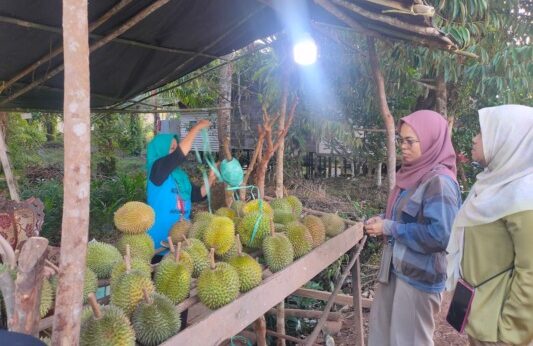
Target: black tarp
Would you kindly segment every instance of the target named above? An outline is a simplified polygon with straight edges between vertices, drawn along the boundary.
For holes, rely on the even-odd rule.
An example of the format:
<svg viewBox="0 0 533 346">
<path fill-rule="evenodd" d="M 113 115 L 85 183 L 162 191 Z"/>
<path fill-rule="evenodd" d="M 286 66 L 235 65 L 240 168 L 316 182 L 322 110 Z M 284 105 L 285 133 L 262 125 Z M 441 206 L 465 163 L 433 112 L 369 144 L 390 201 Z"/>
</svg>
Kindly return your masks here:
<svg viewBox="0 0 533 346">
<path fill-rule="evenodd" d="M 243 47 L 257 39 L 273 34 L 280 28 L 274 12 L 257 1 L 247 0 L 176 1 L 172 0 L 119 37 L 153 45 L 197 52 L 201 51 L 222 36 L 227 35 L 206 51 L 209 55 L 222 56 Z M 90 55 L 91 91 L 91 107 L 95 108 L 109 105 L 124 100 L 172 81 L 210 62 L 212 58 L 185 55 L 142 48 L 112 41 Z M 0 23 L 0 80 L 8 80 L 19 71 L 30 65 L 63 42 L 61 34 L 4 23 Z M 1 0 L 0 5 L 0 15 L 54 27 L 61 28 L 61 0 L 38 1 L 34 0 Z M 62 98 L 63 74 L 61 73 L 45 82 L 43 86 L 33 90 L 1 108 L 62 109 Z M 93 33 L 101 35 L 107 34 L 154 1 L 135 0 Z M 3 94 L 0 99 L 38 78 L 62 63 L 62 54 L 21 80 L 18 84 Z M 89 2 L 89 22 L 96 20 L 119 1 L 95 0 Z"/>
<path fill-rule="evenodd" d="M 219 57 L 246 46 L 253 41 L 273 34 L 283 29 L 279 13 L 291 7 L 283 1 L 298 1 L 310 18 L 303 19 L 343 25 L 311 0 L 275 0 L 276 5 L 283 8 L 277 12 L 270 7 L 257 0 L 171 0 L 118 38 L 156 46 L 204 53 Z M 96 109 L 116 104 L 169 83 L 211 62 L 213 57 L 187 55 L 129 45 L 115 40 L 90 54 L 91 94 L 91 108 Z M 62 44 L 61 26 L 62 16 L 62 0 L 0 0 L 0 85 Z M 63 97 L 63 73 L 59 73 L 34 89 L 8 103 L 2 102 L 8 97 L 30 83 L 41 78 L 62 63 L 61 54 L 22 79 L 16 84 L 0 93 L 0 109 L 28 109 L 61 110 Z M 134 0 L 93 32 L 90 43 L 110 33 L 156 0 Z M 382 23 L 376 23 L 363 16 L 338 8 L 362 25 L 394 39 L 402 38 L 402 30 Z M 120 0 L 91 0 L 89 4 L 89 23 L 93 22 L 117 4 Z M 395 13 L 390 15 L 412 25 L 431 27 L 431 18 Z M 369 11 L 382 15 L 384 8 L 370 0 L 352 0 Z M 13 20 L 22 20 L 41 25 L 40 29 L 13 24 Z M 442 38 L 424 37 L 427 42 L 433 40 L 436 45 L 446 45 Z M 414 2 L 410 0 L 392 0 L 388 2 L 408 6 Z"/>
</svg>

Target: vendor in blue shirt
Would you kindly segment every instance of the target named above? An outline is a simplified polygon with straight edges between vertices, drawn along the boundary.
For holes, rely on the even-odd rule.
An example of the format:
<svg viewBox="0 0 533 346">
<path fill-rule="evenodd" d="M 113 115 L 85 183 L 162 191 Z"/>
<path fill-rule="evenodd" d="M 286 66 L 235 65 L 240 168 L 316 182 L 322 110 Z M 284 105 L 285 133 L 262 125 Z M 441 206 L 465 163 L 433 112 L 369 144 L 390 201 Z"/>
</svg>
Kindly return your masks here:
<svg viewBox="0 0 533 346">
<path fill-rule="evenodd" d="M 207 194 L 205 184 L 201 187 L 192 184 L 187 173 L 181 167 L 192 147 L 194 139 L 202 129 L 209 128 L 210 124 L 209 120 L 201 119 L 180 142 L 177 134 L 158 134 L 149 142 L 147 150 L 147 202 L 155 210 L 155 222 L 148 232 L 154 241 L 156 250 L 161 248 L 161 241 L 166 240 L 172 226 L 177 222 L 184 219 L 189 221 L 192 203 L 204 200 Z M 212 170 L 207 181 L 211 187 L 216 178 Z M 155 256 L 153 262 L 160 260 L 162 256 Z"/>
</svg>

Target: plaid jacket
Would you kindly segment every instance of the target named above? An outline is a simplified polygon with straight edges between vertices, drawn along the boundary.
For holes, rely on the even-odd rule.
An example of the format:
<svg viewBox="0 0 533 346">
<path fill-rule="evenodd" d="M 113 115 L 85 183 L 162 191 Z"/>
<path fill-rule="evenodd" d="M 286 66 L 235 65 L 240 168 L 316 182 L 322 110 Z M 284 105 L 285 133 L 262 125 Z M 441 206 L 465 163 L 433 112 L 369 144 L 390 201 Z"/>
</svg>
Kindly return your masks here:
<svg viewBox="0 0 533 346">
<path fill-rule="evenodd" d="M 461 196 L 458 184 L 448 176 L 442 175 L 435 175 L 412 190 L 402 190 L 394 204 L 393 211 L 393 220 L 384 220 L 384 233 L 393 245 L 393 272 L 401 279 L 420 290 L 431 293 L 443 292 L 445 286 L 447 261 L 446 260 L 446 251 L 453 222 L 461 204 Z"/>
</svg>

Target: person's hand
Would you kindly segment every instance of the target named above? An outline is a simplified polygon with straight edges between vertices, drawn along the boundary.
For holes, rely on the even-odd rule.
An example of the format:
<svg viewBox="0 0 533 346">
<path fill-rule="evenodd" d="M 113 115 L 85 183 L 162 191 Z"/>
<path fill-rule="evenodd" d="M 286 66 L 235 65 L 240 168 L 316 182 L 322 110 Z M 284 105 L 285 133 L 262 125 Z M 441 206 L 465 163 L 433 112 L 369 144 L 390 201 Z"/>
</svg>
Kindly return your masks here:
<svg viewBox="0 0 533 346">
<path fill-rule="evenodd" d="M 211 126 L 211 122 L 209 120 L 205 119 L 202 119 L 198 121 L 198 122 L 195 126 L 196 129 L 199 130 L 206 128 L 209 128 Z"/>
<path fill-rule="evenodd" d="M 214 171 L 212 170 L 210 170 L 208 177 L 208 181 L 210 186 L 211 186 L 215 183 L 216 179 L 216 176 Z"/>
<path fill-rule="evenodd" d="M 373 217 L 366 222 L 364 226 L 364 229 L 367 234 L 372 237 L 376 237 L 382 235 L 383 233 L 383 220 L 381 217 L 377 216 Z"/>
</svg>

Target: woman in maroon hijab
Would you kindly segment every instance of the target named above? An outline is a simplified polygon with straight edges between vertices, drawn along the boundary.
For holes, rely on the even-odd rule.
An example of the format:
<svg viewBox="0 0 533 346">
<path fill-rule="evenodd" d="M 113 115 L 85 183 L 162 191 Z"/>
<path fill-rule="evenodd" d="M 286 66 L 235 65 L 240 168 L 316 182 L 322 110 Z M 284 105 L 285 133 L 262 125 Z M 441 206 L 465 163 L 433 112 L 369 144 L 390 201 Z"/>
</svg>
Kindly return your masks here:
<svg viewBox="0 0 533 346">
<path fill-rule="evenodd" d="M 389 197 L 385 215 L 371 218 L 364 227 L 369 236 L 384 236 L 386 240 L 378 281 L 376 296 L 371 309 L 368 345 L 372 346 L 403 345 L 407 346 L 420 345 L 433 345 L 434 316 L 439 310 L 446 279 L 446 248 L 449 240 L 452 224 L 461 203 L 460 191 L 456 179 L 456 157 L 451 141 L 446 120 L 438 113 L 423 109 L 401 119 L 399 128 L 398 145 L 401 149 L 402 157 L 402 166 L 396 175 L 396 184 Z"/>
</svg>

